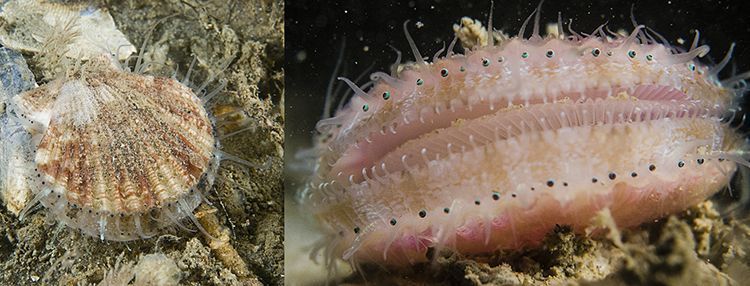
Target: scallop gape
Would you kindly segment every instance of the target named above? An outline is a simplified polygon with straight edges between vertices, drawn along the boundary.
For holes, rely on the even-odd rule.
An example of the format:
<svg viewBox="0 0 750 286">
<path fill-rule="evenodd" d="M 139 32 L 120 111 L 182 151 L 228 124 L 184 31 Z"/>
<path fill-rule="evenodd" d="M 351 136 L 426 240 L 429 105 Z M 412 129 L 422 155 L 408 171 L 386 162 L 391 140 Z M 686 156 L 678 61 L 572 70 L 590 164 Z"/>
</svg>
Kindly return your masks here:
<svg viewBox="0 0 750 286">
<path fill-rule="evenodd" d="M 598 212 L 608 209 L 619 227 L 633 226 L 684 210 L 714 194 L 727 184 L 738 166 L 747 162 L 741 155 L 746 146 L 740 135 L 726 122 L 741 92 L 739 84 L 747 74 L 720 81 L 716 75 L 729 62 L 730 54 L 715 66 L 705 66 L 696 60 L 708 52 L 708 46 L 698 46 L 698 35 L 688 48 L 673 46 L 652 30 L 638 24 L 629 34 L 613 33 L 602 26 L 586 36 L 558 25 L 558 33 L 542 37 L 539 32 L 539 12 L 530 37 L 524 37 L 525 23 L 517 37 L 503 38 L 455 55 L 451 43 L 445 55 L 426 63 L 406 31 L 417 61 L 392 74 L 373 73 L 374 84 L 365 91 L 345 79 L 355 93 L 347 105 L 317 125 L 317 173 L 302 195 L 309 210 L 328 230 L 323 253 L 355 263 L 372 262 L 393 267 L 428 261 L 428 248 L 447 248 L 465 254 L 482 254 L 500 250 L 535 246 L 557 225 L 570 225 L 577 232 L 584 232 Z"/>
</svg>

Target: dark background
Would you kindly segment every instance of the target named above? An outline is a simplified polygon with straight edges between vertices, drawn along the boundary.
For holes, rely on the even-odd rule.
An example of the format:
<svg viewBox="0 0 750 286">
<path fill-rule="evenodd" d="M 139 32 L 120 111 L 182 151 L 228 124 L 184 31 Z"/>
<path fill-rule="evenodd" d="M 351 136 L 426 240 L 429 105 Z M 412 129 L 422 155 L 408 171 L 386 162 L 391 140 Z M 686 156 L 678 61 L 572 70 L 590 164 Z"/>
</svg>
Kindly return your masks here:
<svg viewBox="0 0 750 286">
<path fill-rule="evenodd" d="M 368 0 L 334 1 L 287 0 L 286 5 L 286 126 L 287 142 L 286 153 L 289 159 L 302 147 L 310 146 L 314 124 L 321 118 L 327 86 L 339 54 L 342 37 L 347 38 L 341 74 L 353 79 L 374 64 L 373 71 L 387 70 L 397 57 L 387 43 L 403 52 L 403 62 L 415 60 L 402 31 L 402 22 L 411 20 L 409 29 L 422 55 L 430 57 L 447 42 L 453 39 L 452 25 L 464 15 L 481 20 L 485 26 L 490 8 L 490 1 L 459 1 L 437 0 L 387 1 Z M 564 21 L 573 18 L 573 30 L 589 33 L 607 20 L 612 30 L 624 29 L 630 32 L 633 28 L 629 18 L 631 5 L 635 5 L 635 17 L 639 24 L 644 24 L 660 33 L 674 45 L 680 36 L 689 45 L 693 37 L 693 28 L 701 32 L 701 44 L 709 44 L 712 52 L 701 60 L 707 63 L 720 61 L 732 42 L 737 42 L 732 62 L 740 73 L 750 69 L 750 25 L 749 21 L 750 1 L 665 0 L 649 1 L 575 1 L 547 0 L 542 9 L 542 23 L 555 22 L 560 10 Z M 497 0 L 494 7 L 493 26 L 515 36 L 524 19 L 537 7 L 538 1 L 505 1 Z M 730 76 L 732 68 L 732 63 L 722 73 L 723 77 Z M 419 29 L 413 24 L 419 20 L 425 25 Z M 287 190 L 297 189 L 292 185 Z"/>
</svg>

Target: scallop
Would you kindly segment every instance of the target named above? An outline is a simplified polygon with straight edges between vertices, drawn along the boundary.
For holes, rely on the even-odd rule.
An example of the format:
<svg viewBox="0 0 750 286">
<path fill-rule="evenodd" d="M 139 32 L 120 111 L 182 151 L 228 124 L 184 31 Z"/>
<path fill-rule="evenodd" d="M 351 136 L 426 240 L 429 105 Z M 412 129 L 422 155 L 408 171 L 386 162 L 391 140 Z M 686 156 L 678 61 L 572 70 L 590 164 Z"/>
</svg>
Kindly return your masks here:
<svg viewBox="0 0 750 286">
<path fill-rule="evenodd" d="M 203 200 L 201 190 L 212 183 L 218 167 L 218 150 L 212 123 L 201 99 L 192 90 L 175 79 L 126 72 L 106 55 L 88 61 L 81 68 L 30 91 L 22 93 L 12 98 L 11 105 L 16 116 L 29 134 L 33 153 L 31 162 L 33 199 L 22 213 L 21 217 L 27 214 L 37 202 L 46 207 L 55 219 L 84 233 L 102 239 L 122 241 L 151 237 L 163 228 L 175 225 L 185 227 L 180 221 L 188 217 L 201 229 L 192 212 Z"/>
</svg>

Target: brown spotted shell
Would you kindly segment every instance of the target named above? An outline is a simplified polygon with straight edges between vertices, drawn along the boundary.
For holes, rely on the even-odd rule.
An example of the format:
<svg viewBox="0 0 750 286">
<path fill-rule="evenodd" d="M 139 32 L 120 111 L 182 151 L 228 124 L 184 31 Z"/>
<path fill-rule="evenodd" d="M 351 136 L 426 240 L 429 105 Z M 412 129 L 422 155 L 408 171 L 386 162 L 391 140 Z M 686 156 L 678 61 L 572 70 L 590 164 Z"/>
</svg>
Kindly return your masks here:
<svg viewBox="0 0 750 286">
<path fill-rule="evenodd" d="M 91 62 L 77 75 L 53 81 L 36 89 L 19 95 L 14 100 L 18 113 L 30 121 L 29 129 L 37 145 L 34 162 L 39 178 L 39 200 L 63 221 L 92 235 L 115 240 L 126 240 L 143 237 L 166 224 L 179 223 L 179 219 L 190 216 L 201 199 L 196 187 L 214 162 L 215 140 L 211 121 L 199 98 L 187 87 L 173 79 L 141 75 L 122 71 L 102 58 Z"/>
</svg>

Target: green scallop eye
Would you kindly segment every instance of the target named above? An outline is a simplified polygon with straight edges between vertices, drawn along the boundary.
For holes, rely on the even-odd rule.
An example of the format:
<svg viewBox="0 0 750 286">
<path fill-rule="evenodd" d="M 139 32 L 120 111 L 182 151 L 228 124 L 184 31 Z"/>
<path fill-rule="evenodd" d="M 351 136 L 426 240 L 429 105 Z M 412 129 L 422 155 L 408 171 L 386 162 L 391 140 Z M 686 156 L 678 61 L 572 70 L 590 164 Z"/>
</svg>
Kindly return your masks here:
<svg viewBox="0 0 750 286">
<path fill-rule="evenodd" d="M 635 58 L 636 54 L 637 53 L 633 50 L 629 50 L 631 51 L 628 51 L 628 56 L 631 58 Z"/>
<path fill-rule="evenodd" d="M 524 59 L 529 57 L 529 56 L 528 52 L 523 52 L 521 56 L 523 59 L 524 57 Z"/>
<path fill-rule="evenodd" d="M 417 79 L 416 84 L 419 86 L 421 86 L 424 82 L 421 78 L 419 79 Z"/>
<path fill-rule="evenodd" d="M 694 71 L 696 70 L 696 66 L 692 63 L 689 63 L 688 66 L 689 70 Z"/>
<path fill-rule="evenodd" d="M 362 108 L 363 111 L 366 112 L 369 110 L 369 106 L 368 104 L 364 104 Z"/>
<path fill-rule="evenodd" d="M 382 96 L 384 100 L 388 100 L 391 96 L 390 92 L 389 91 L 385 91 L 387 92 L 384 92 Z"/>
<path fill-rule="evenodd" d="M 489 59 L 485 58 L 483 58 L 482 60 L 482 64 L 485 68 L 486 67 L 490 65 L 490 63 Z"/>
<path fill-rule="evenodd" d="M 646 56 L 646 58 L 648 61 L 652 61 L 653 59 L 653 55 L 649 54 Z"/>
<path fill-rule="evenodd" d="M 449 74 L 447 69 L 446 68 L 442 68 L 444 69 L 441 69 L 440 73 L 442 77 L 447 77 L 448 75 Z"/>
</svg>

